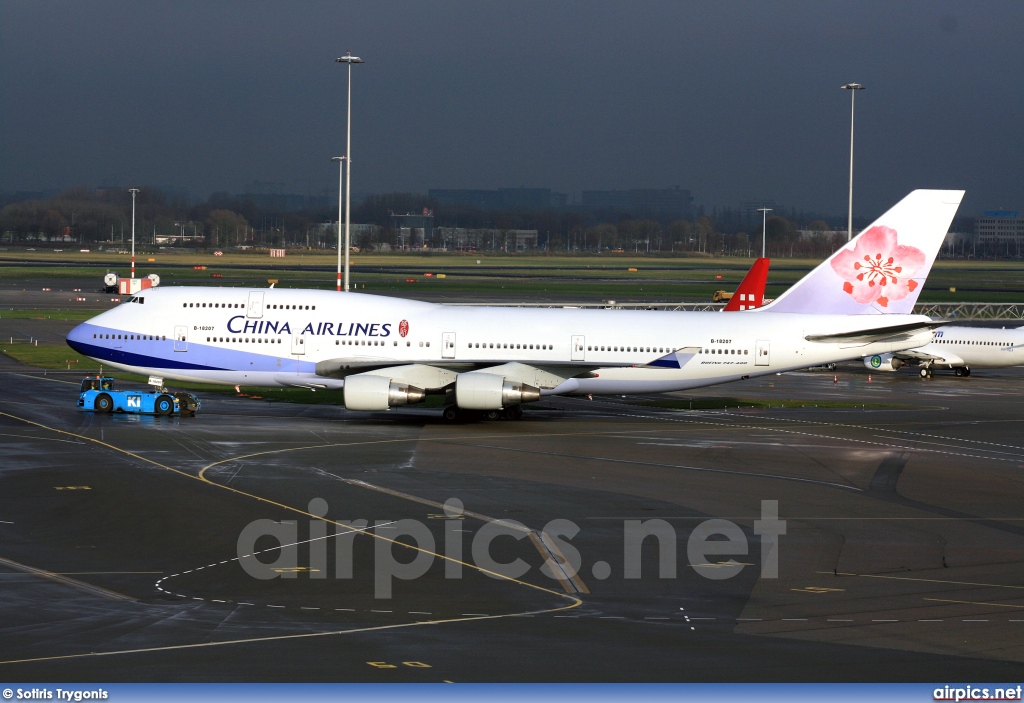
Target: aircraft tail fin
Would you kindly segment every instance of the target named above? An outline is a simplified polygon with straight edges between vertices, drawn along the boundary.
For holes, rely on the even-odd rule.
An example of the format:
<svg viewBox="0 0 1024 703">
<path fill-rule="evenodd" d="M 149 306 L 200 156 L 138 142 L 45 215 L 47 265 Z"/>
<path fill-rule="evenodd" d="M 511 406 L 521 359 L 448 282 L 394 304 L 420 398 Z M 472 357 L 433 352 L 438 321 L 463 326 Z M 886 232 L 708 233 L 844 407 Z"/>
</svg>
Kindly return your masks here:
<svg viewBox="0 0 1024 703">
<path fill-rule="evenodd" d="M 762 310 L 768 312 L 855 314 L 910 314 L 964 194 L 963 190 L 914 190 L 843 247 Z"/>
<path fill-rule="evenodd" d="M 722 310 L 726 312 L 747 310 L 762 307 L 764 299 L 764 295 L 770 262 L 770 258 L 757 258 L 735 292 Z"/>
</svg>

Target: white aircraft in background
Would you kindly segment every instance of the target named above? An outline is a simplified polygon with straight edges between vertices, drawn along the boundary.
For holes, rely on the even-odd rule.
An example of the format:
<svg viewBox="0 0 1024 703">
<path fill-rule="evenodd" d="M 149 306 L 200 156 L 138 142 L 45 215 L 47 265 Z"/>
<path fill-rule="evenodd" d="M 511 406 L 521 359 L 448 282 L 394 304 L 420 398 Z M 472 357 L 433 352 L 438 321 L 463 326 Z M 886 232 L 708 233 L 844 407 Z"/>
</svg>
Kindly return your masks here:
<svg viewBox="0 0 1024 703">
<path fill-rule="evenodd" d="M 1024 365 L 1024 352 L 1018 351 L 1024 344 L 1024 327 L 1007 329 L 1003 328 L 973 327 L 958 325 L 947 325 L 935 332 L 933 341 L 925 346 L 899 352 L 876 354 L 863 358 L 866 368 L 877 371 L 895 371 L 905 365 L 916 365 L 920 367 L 919 373 L 922 378 L 930 378 L 934 368 L 952 368 L 957 376 L 971 376 L 971 368 L 1002 368 Z"/>
<path fill-rule="evenodd" d="M 148 290 L 74 328 L 66 339 L 71 348 L 104 364 L 135 373 L 189 381 L 254 386 L 344 389 L 344 403 L 349 410 L 377 411 L 420 401 L 429 393 L 446 394 L 445 419 L 455 420 L 465 410 L 519 418 L 522 405 L 548 395 L 653 393 L 683 390 L 866 356 L 896 353 L 928 344 L 938 323 L 910 313 L 964 193 L 959 190 L 918 190 L 909 194 L 857 237 L 767 306 L 737 313 L 449 306 L 373 295 L 316 290 L 173 287 Z"/>
</svg>

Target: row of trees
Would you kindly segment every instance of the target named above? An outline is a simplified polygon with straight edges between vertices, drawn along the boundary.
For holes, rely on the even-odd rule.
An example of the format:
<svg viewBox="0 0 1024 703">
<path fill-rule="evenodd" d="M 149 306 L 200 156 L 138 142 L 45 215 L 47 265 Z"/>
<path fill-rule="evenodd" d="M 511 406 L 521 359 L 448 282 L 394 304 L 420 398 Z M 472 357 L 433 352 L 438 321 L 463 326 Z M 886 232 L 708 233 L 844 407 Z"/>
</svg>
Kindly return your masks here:
<svg viewBox="0 0 1024 703">
<path fill-rule="evenodd" d="M 223 194 L 215 194 L 207 202 L 196 205 L 169 199 L 157 190 L 142 189 L 136 197 L 135 210 L 137 242 L 141 244 L 169 243 L 187 246 L 226 247 L 245 245 L 282 246 L 292 242 L 295 234 L 308 232 L 319 220 L 319 213 L 265 213 L 247 199 L 231 198 Z M 127 243 L 131 235 L 132 207 L 130 194 L 119 191 L 89 191 L 76 188 L 49 199 L 20 201 L 8 204 L 0 210 L 0 235 L 5 242 L 27 243 L 45 241 L 71 242 L 86 245 Z"/>
<path fill-rule="evenodd" d="M 434 214 L 434 235 L 424 243 L 432 249 L 452 249 L 456 243 L 446 238 L 441 228 L 489 229 L 508 234 L 515 230 L 537 230 L 536 249 L 548 252 L 600 252 L 620 250 L 631 253 L 759 256 L 762 237 L 760 223 L 742 230 L 723 226 L 707 215 L 665 222 L 606 212 L 603 217 L 571 211 L 511 212 L 483 211 L 465 207 L 436 207 L 423 194 L 393 193 L 371 196 L 354 208 L 352 222 L 377 226 L 357 229 L 353 244 L 364 248 L 379 249 L 397 246 L 403 235 L 393 228 L 392 213 L 420 213 L 429 208 Z M 328 248 L 336 245 L 335 209 L 275 213 L 259 207 L 251 199 L 218 193 L 198 205 L 168 198 L 157 190 L 143 188 L 136 198 L 136 227 L 138 244 L 166 244 L 207 248 L 247 246 Z M 74 189 L 53 198 L 10 203 L 0 210 L 0 234 L 6 243 L 61 241 L 91 245 L 128 243 L 131 231 L 131 197 L 124 191 Z M 802 222 L 775 216 L 768 218 L 765 235 L 768 256 L 824 257 L 846 242 L 845 235 L 835 234 L 824 220 Z M 509 250 L 509 235 L 481 239 L 478 248 Z"/>
</svg>

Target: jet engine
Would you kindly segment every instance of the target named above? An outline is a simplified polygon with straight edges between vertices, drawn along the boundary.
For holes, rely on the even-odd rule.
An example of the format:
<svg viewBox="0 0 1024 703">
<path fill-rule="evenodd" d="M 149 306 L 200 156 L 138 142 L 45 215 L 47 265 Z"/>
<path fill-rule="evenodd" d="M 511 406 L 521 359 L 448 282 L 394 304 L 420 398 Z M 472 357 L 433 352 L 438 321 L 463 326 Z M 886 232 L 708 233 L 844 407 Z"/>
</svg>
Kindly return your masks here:
<svg viewBox="0 0 1024 703">
<path fill-rule="evenodd" d="M 498 410 L 524 403 L 540 401 L 540 389 L 524 383 L 507 381 L 504 376 L 482 372 L 460 373 L 456 378 L 455 391 L 455 401 L 459 408 L 475 410 Z"/>
<path fill-rule="evenodd" d="M 864 365 L 870 370 L 895 372 L 906 363 L 890 354 L 887 353 L 870 356 L 863 359 Z"/>
<path fill-rule="evenodd" d="M 359 374 L 349 376 L 345 379 L 344 390 L 344 399 L 345 407 L 350 410 L 371 411 L 386 410 L 390 407 L 410 404 L 423 401 L 426 395 L 424 390 L 401 382 L 395 382 L 384 376 Z"/>
</svg>

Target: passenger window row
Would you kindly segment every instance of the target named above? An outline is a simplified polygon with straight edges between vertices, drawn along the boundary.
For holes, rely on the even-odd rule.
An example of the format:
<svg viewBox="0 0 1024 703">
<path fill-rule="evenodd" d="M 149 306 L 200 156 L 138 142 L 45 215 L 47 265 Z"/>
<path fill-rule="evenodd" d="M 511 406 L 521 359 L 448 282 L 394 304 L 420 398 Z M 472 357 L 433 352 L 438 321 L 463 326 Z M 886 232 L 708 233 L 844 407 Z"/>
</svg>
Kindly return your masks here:
<svg viewBox="0 0 1024 703">
<path fill-rule="evenodd" d="M 702 354 L 721 354 L 744 355 L 749 355 L 749 351 L 746 349 L 715 348 L 703 349 Z"/>
<path fill-rule="evenodd" d="M 528 349 L 549 350 L 553 350 L 553 345 L 545 345 L 501 343 L 469 343 L 468 348 L 501 349 Z"/>
<path fill-rule="evenodd" d="M 957 340 L 949 339 L 938 339 L 937 341 L 941 343 L 988 346 L 1008 346 L 1008 344 L 1000 342 L 982 341 Z"/>
<path fill-rule="evenodd" d="M 245 304 L 209 303 L 183 303 L 183 308 L 233 308 L 231 309 L 245 308 Z M 308 310 L 316 310 L 316 305 L 268 305 L 267 309 Z M 137 302 L 144 302 L 143 298 L 139 298 Z M 133 299 L 127 302 L 135 302 Z"/>
<path fill-rule="evenodd" d="M 279 344 L 283 342 L 280 338 L 244 338 L 230 337 L 226 338 L 220 337 L 207 337 L 206 342 L 237 343 L 264 343 Z"/>
<path fill-rule="evenodd" d="M 596 345 L 587 347 L 587 351 L 603 351 L 626 352 L 657 353 L 668 353 L 669 349 L 661 347 L 643 347 L 621 346 L 614 346 Z"/>
<path fill-rule="evenodd" d="M 166 336 L 140 335 L 134 335 L 110 334 L 102 333 L 104 334 L 93 333 L 93 339 L 119 339 L 145 341 L 166 341 Z"/>
</svg>

